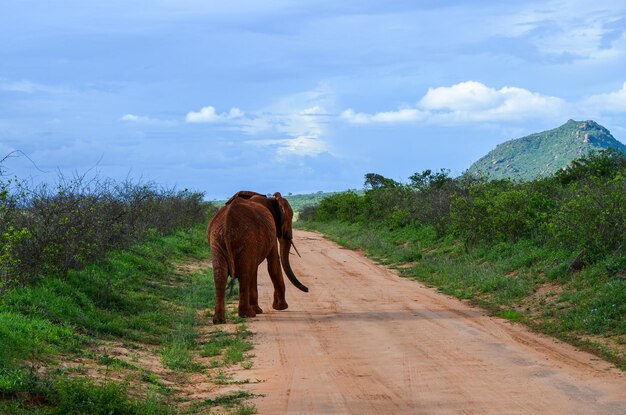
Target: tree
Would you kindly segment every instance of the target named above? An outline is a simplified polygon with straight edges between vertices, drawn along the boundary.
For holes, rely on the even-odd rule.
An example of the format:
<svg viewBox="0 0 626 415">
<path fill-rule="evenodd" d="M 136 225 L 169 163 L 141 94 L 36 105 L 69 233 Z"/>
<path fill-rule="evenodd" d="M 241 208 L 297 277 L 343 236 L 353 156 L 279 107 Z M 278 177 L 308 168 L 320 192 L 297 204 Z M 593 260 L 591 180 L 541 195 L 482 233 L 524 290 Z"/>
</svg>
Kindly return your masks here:
<svg viewBox="0 0 626 415">
<path fill-rule="evenodd" d="M 393 188 L 398 187 L 399 183 L 393 180 L 376 173 L 368 173 L 363 177 L 365 178 L 364 187 L 368 189 Z"/>
<path fill-rule="evenodd" d="M 419 190 L 434 189 L 432 188 L 438 189 L 443 188 L 447 184 L 452 182 L 452 178 L 450 178 L 450 170 L 441 168 L 438 172 L 433 173 L 430 169 L 425 170 L 421 173 L 415 173 L 409 177 L 410 182 L 410 186 L 417 188 Z"/>
</svg>

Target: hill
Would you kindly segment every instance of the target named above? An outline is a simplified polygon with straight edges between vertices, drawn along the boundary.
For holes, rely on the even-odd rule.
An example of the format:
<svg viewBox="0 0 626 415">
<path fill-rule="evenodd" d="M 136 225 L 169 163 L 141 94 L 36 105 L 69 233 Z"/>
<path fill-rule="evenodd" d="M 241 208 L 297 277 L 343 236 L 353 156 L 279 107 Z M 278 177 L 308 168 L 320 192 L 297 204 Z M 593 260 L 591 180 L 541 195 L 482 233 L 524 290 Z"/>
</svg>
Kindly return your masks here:
<svg viewBox="0 0 626 415">
<path fill-rule="evenodd" d="M 285 196 L 294 211 L 301 211 L 304 207 L 316 205 L 322 200 L 327 197 L 339 192 L 325 192 L 319 191 L 319 192 L 308 194 L 299 194 L 295 195 L 289 194 Z"/>
<path fill-rule="evenodd" d="M 499 145 L 493 150 L 470 166 L 467 173 L 479 175 L 485 175 L 491 179 L 502 179 L 507 178 L 527 180 L 548 176 L 567 166 L 574 160 L 591 152 L 612 148 L 619 149 L 626 154 L 626 146 L 614 138 L 606 128 L 591 120 L 587 121 L 578 121 L 570 120 L 563 125 L 554 129 L 507 141 Z"/>
<path fill-rule="evenodd" d="M 340 192 L 327 192 L 319 191 L 315 193 L 305 194 L 298 194 L 294 195 L 290 193 L 286 194 L 288 195 L 282 194 L 289 202 L 294 212 L 301 211 L 303 207 L 312 206 L 318 204 L 320 201 L 329 196 L 339 193 Z M 225 204 L 226 200 L 216 200 L 209 202 L 218 208 L 222 207 Z M 268 197 L 272 196 L 272 192 L 267 194 Z"/>
</svg>

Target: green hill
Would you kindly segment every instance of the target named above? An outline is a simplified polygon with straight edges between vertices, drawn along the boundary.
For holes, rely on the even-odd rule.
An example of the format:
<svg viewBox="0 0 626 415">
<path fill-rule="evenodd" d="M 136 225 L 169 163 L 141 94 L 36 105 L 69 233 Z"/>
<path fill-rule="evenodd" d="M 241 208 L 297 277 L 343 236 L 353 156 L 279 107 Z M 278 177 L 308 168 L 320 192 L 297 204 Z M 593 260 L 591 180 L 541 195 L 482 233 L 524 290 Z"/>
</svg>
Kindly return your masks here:
<svg viewBox="0 0 626 415">
<path fill-rule="evenodd" d="M 294 195 L 290 194 L 286 195 L 283 195 L 289 202 L 291 206 L 294 211 L 301 211 L 304 207 L 308 206 L 312 206 L 318 204 L 321 200 L 339 192 L 325 192 L 319 191 L 319 192 L 308 194 L 300 194 Z"/>
<path fill-rule="evenodd" d="M 502 143 L 493 150 L 470 166 L 468 173 L 477 175 L 486 176 L 491 179 L 502 179 L 507 178 L 527 180 L 548 176 L 567 166 L 574 160 L 588 153 L 609 148 L 617 148 L 626 154 L 626 146 L 614 138 L 607 129 L 593 121 L 578 121 L 570 120 L 560 127 Z"/>
<path fill-rule="evenodd" d="M 315 193 L 305 194 L 298 194 L 294 195 L 290 193 L 288 194 L 282 194 L 289 202 L 294 212 L 301 211 L 304 207 L 316 205 L 322 200 L 327 197 L 340 192 L 327 192 L 319 191 Z M 225 204 L 226 200 L 217 200 L 210 202 L 219 208 Z M 272 193 L 268 193 L 267 196 L 272 196 Z"/>
</svg>

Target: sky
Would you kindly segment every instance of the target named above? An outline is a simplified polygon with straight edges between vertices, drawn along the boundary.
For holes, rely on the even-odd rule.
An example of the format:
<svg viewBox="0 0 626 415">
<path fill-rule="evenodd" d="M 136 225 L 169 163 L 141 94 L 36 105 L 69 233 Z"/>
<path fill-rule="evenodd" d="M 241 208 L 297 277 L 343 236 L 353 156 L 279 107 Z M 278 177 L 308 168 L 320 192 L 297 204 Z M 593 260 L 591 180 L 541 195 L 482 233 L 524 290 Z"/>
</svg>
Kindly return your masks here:
<svg viewBox="0 0 626 415">
<path fill-rule="evenodd" d="M 102 177 L 150 181 L 166 186 L 205 192 L 207 200 L 226 198 L 242 188 L 263 193 L 304 193 L 362 188 L 364 174 L 374 172 L 402 182 L 420 170 L 446 168 L 456 176 L 501 142 L 563 125 L 568 119 L 597 121 L 626 143 L 626 3 L 622 0 L 568 1 L 354 0 L 228 0 L 96 0 L 0 0 L 0 158 L 18 149 L 20 155 L 3 161 L 3 173 L 36 182 L 53 182 L 59 176 L 95 172 Z"/>
</svg>

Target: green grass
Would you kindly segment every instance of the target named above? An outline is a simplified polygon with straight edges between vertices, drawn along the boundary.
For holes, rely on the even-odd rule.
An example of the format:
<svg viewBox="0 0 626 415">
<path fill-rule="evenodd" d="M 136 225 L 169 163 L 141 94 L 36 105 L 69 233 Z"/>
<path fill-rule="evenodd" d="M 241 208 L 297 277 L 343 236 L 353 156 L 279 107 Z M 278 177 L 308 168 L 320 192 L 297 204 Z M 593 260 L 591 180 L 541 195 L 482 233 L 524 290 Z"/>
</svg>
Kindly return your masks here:
<svg viewBox="0 0 626 415">
<path fill-rule="evenodd" d="M 247 391 L 243 390 L 236 390 L 238 391 L 233 391 L 224 395 L 221 395 L 213 399 L 209 399 L 205 400 L 206 404 L 211 407 L 215 406 L 232 407 L 236 405 L 240 404 L 245 400 L 250 398 L 254 396 L 254 395 Z"/>
<path fill-rule="evenodd" d="M 197 331 L 196 310 L 207 306 L 207 302 L 209 299 L 213 300 L 215 296 L 213 282 L 211 278 L 206 274 L 196 274 L 192 276 L 192 282 L 186 286 L 182 292 L 181 299 L 179 303 L 180 309 L 177 315 L 174 319 L 176 322 L 174 329 L 170 334 L 161 352 L 161 358 L 165 367 L 175 370 L 184 371 L 202 371 L 204 366 L 194 360 L 192 351 L 197 347 Z"/>
<path fill-rule="evenodd" d="M 208 341 L 201 346 L 200 355 L 204 357 L 214 357 L 221 356 L 222 360 L 220 365 L 231 365 L 244 362 L 248 356 L 245 353 L 253 348 L 252 343 L 248 340 L 251 334 L 247 327 L 244 323 L 240 323 L 235 333 L 231 333 L 220 330 L 217 330 L 210 334 Z"/>
<path fill-rule="evenodd" d="M 70 271 L 66 277 L 51 275 L 42 277 L 36 284 L 7 291 L 0 298 L 0 413 L 15 414 L 63 414 L 67 413 L 114 414 L 168 414 L 177 412 L 166 399 L 171 392 L 154 373 L 143 370 L 138 365 L 101 352 L 93 353 L 94 346 L 105 340 L 127 345 L 140 344 L 144 349 L 158 349 L 164 365 L 172 370 L 184 372 L 202 369 L 194 360 L 192 352 L 197 346 L 197 310 L 212 307 L 215 294 L 211 275 L 208 270 L 200 270 L 192 275 L 178 273 L 173 265 L 178 261 L 200 260 L 209 258 L 203 224 L 162 238 L 158 237 L 125 251 L 113 252 L 103 262 L 91 265 L 79 271 Z M 84 359 L 106 371 L 137 372 L 136 378 L 145 384 L 132 385 L 113 380 L 95 380 L 82 376 L 84 368 L 61 369 L 57 364 L 66 359 Z"/>
<path fill-rule="evenodd" d="M 222 385 L 239 385 L 251 383 L 249 379 L 238 380 L 234 380 L 232 375 L 226 372 L 221 368 L 216 371 L 217 372 L 213 375 L 212 380 L 215 384 Z"/>
<path fill-rule="evenodd" d="M 97 359 L 98 364 L 115 369 L 127 369 L 136 370 L 140 369 L 137 366 L 123 360 L 107 355 L 100 355 Z"/>
<path fill-rule="evenodd" d="M 223 346 L 215 342 L 207 342 L 203 347 L 200 353 L 202 357 L 212 357 L 221 355 L 221 354 L 223 350 Z"/>
<path fill-rule="evenodd" d="M 610 259 L 590 265 L 577 274 L 570 274 L 565 271 L 574 257 L 571 253 L 538 245 L 525 239 L 512 243 L 487 244 L 469 247 L 451 238 L 436 238 L 434 231 L 428 227 L 412 226 L 394 229 L 379 225 L 366 225 L 335 222 L 308 222 L 302 226 L 322 232 L 341 245 L 354 249 L 363 249 L 367 255 L 386 265 L 409 265 L 399 268 L 401 275 L 417 279 L 450 295 L 469 300 L 506 319 L 527 324 L 533 328 L 583 347 L 626 369 L 626 356 L 622 348 L 608 347 L 606 341 L 619 343 L 626 337 L 626 279 L 614 270 L 620 268 Z M 557 286 L 559 292 L 541 296 L 536 293 L 541 287 Z"/>
<path fill-rule="evenodd" d="M 39 414 L 54 415 L 77 414 L 109 415 L 114 414 L 135 415 L 164 415 L 176 413 L 174 409 L 164 403 L 160 397 L 153 393 L 147 393 L 144 399 L 132 398 L 129 393 L 127 384 L 113 381 L 96 382 L 92 379 L 85 377 L 70 378 L 63 377 L 45 380 L 30 379 L 29 390 L 20 392 L 19 398 L 14 394 L 15 399 L 3 399 L 0 403 L 0 413 L 7 414 Z M 4 397 L 12 398 L 5 393 Z"/>
<path fill-rule="evenodd" d="M 503 310 L 497 314 L 498 316 L 506 319 L 512 321 L 521 321 L 523 318 L 522 314 L 517 311 L 513 310 Z"/>
<path fill-rule="evenodd" d="M 171 389 L 166 386 L 163 382 L 154 372 L 147 370 L 141 370 L 140 380 L 150 384 L 157 387 L 161 392 L 163 394 L 167 394 L 171 393 Z"/>
<path fill-rule="evenodd" d="M 236 338 L 227 348 L 225 352 L 224 359 L 224 364 L 234 364 L 242 362 L 245 358 L 245 352 L 246 352 L 252 349 L 252 345 L 248 342 L 240 338 Z"/>
<path fill-rule="evenodd" d="M 189 345 L 184 342 L 174 340 L 164 346 L 161 352 L 161 359 L 164 366 L 169 369 L 181 371 L 197 371 L 202 369 L 202 366 L 195 362 L 191 353 L 189 350 Z"/>
<path fill-rule="evenodd" d="M 253 404 L 247 404 L 243 403 L 238 406 L 234 412 L 232 412 L 232 415 L 252 415 L 257 413 L 257 409 L 255 405 Z"/>
</svg>

